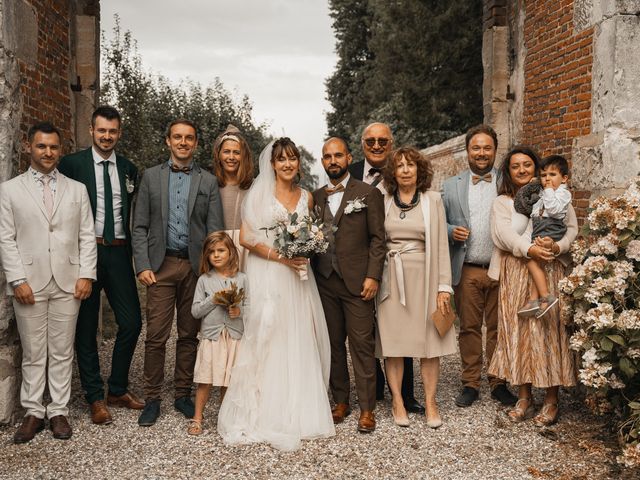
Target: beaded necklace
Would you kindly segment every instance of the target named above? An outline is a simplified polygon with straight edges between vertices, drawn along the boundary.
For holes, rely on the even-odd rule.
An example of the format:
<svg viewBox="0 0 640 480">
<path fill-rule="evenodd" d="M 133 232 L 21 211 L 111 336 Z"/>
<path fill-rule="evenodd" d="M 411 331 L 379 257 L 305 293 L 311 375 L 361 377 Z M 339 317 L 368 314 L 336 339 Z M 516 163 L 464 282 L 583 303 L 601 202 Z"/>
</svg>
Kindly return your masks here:
<svg viewBox="0 0 640 480">
<path fill-rule="evenodd" d="M 395 192 L 393 196 L 395 205 L 401 210 L 399 217 L 400 219 L 404 219 L 406 216 L 406 212 L 411 210 L 419 203 L 420 199 L 420 192 L 416 189 L 411 201 L 409 204 L 403 203 L 399 198 L 398 191 Z"/>
</svg>

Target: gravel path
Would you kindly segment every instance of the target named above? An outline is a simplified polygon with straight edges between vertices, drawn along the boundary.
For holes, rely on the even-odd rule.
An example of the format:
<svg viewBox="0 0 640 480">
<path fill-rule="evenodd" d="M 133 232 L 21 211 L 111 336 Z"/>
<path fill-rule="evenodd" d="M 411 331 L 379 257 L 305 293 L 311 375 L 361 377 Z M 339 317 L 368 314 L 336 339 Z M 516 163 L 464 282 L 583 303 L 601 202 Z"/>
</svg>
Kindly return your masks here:
<svg viewBox="0 0 640 480">
<path fill-rule="evenodd" d="M 369 478 L 498 479 L 549 478 L 576 479 L 633 478 L 633 473 L 620 470 L 614 462 L 616 447 L 611 429 L 604 420 L 589 415 L 578 400 L 571 398 L 572 391 L 562 392 L 562 415 L 560 424 L 548 429 L 539 429 L 530 422 L 514 425 L 507 420 L 504 411 L 491 399 L 486 384 L 481 391 L 481 399 L 470 408 L 460 410 L 452 402 L 459 389 L 459 359 L 455 356 L 445 357 L 442 368 L 438 399 L 444 424 L 438 431 L 427 428 L 421 416 L 410 415 L 411 427 L 403 429 L 393 425 L 388 396 L 377 408 L 378 429 L 373 433 L 365 436 L 356 432 L 357 410 L 337 430 L 336 438 L 305 442 L 302 449 L 293 453 L 283 453 L 264 445 L 226 447 L 214 429 L 219 401 L 216 393 L 210 401 L 205 416 L 206 433 L 197 439 L 186 435 L 186 420 L 172 407 L 172 369 L 174 352 L 171 348 L 167 356 L 167 377 L 162 414 L 157 424 L 149 428 L 139 428 L 136 423 L 138 412 L 112 408 L 113 424 L 101 427 L 91 424 L 75 371 L 70 418 L 75 433 L 70 441 L 55 440 L 47 429 L 27 445 L 15 445 L 11 442 L 16 426 L 0 427 L 0 478 L 30 479 L 187 478 L 325 478 L 356 479 Z M 139 344 L 131 375 L 133 392 L 141 393 L 143 340 Z M 112 342 L 107 340 L 102 347 L 103 365 L 107 365 Z M 416 386 L 416 396 L 422 399 L 422 387 Z M 540 391 L 536 402 L 541 403 Z"/>
</svg>

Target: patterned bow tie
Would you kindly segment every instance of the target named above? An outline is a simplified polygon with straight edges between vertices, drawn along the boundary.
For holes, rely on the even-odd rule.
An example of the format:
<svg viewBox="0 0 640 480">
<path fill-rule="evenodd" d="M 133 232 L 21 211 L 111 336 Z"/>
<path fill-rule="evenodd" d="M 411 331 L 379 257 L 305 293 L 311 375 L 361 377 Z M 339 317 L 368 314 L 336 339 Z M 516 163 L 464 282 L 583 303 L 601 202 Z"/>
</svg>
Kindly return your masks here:
<svg viewBox="0 0 640 480">
<path fill-rule="evenodd" d="M 325 191 L 327 194 L 327 196 L 329 196 L 335 193 L 337 193 L 344 190 L 344 185 L 341 183 L 336 186 L 332 188 L 333 187 L 325 187 Z"/>
<path fill-rule="evenodd" d="M 491 173 L 487 173 L 483 175 L 472 175 L 472 183 L 475 185 L 479 183 L 481 181 L 485 181 L 489 183 L 491 183 L 492 179 L 492 175 Z"/>
<path fill-rule="evenodd" d="M 174 172 L 178 173 L 180 172 L 188 175 L 191 173 L 192 167 L 191 165 L 183 167 L 178 166 L 174 164 L 171 164 L 170 167 L 171 171 Z"/>
<path fill-rule="evenodd" d="M 381 173 L 382 169 L 377 167 L 371 167 L 368 171 L 368 175 L 371 176 Z"/>
</svg>

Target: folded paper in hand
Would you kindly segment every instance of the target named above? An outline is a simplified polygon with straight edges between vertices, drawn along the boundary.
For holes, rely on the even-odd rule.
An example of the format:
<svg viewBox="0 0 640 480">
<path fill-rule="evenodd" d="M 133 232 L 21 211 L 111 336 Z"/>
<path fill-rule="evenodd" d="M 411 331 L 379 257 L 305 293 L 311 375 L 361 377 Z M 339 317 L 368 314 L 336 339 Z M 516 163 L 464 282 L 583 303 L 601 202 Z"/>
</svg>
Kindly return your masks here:
<svg viewBox="0 0 640 480">
<path fill-rule="evenodd" d="M 455 319 L 455 313 L 451 310 L 444 314 L 437 308 L 431 317 L 434 324 L 440 336 L 440 337 L 444 337 L 451 327 Z"/>
</svg>

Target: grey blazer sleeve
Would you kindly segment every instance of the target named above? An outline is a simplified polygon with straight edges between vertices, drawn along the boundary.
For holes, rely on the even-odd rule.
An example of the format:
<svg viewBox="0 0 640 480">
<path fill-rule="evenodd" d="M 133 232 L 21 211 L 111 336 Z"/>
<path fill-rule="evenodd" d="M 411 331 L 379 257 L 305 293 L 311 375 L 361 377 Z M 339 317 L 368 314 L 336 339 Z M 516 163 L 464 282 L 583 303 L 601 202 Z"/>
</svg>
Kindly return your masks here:
<svg viewBox="0 0 640 480">
<path fill-rule="evenodd" d="M 151 270 L 148 245 L 148 234 L 150 226 L 149 181 L 149 175 L 145 172 L 142 178 L 136 200 L 134 214 L 132 236 L 132 248 L 136 274 L 146 270 Z"/>
</svg>

